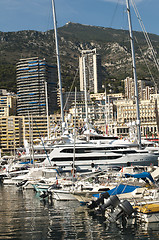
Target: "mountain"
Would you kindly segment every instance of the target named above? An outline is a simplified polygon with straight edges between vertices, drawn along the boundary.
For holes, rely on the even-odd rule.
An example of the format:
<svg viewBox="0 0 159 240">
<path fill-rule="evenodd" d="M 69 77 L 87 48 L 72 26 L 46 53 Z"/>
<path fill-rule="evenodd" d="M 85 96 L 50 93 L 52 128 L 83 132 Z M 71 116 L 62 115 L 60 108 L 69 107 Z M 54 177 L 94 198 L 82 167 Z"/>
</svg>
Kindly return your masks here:
<svg viewBox="0 0 159 240">
<path fill-rule="evenodd" d="M 108 91 L 111 87 L 111 91 L 118 92 L 123 90 L 123 84 L 122 80 L 128 76 L 132 77 L 132 65 L 130 44 L 128 31 L 108 28 L 77 24 L 69 22 L 62 27 L 58 28 L 59 47 L 62 77 L 62 84 L 66 91 L 70 90 L 71 84 L 74 80 L 76 82 L 76 86 L 79 86 L 78 61 L 80 50 L 97 48 L 97 53 L 101 54 L 102 62 L 102 66 L 103 84 L 106 84 Z M 16 91 L 16 64 L 20 58 L 34 57 L 36 56 L 46 58 L 50 64 L 56 64 L 56 60 L 54 36 L 53 30 L 42 32 L 27 30 L 28 31 L 8 32 L 0 32 L 0 88 L 6 88 L 12 91 Z M 138 79 L 147 79 L 151 80 L 151 75 L 148 70 L 148 67 L 150 69 L 156 82 L 158 82 L 158 72 L 155 66 L 150 49 L 148 47 L 142 32 L 134 32 L 137 71 Z M 156 52 L 157 58 L 159 57 L 159 36 L 154 34 L 149 34 L 153 46 Z"/>
</svg>

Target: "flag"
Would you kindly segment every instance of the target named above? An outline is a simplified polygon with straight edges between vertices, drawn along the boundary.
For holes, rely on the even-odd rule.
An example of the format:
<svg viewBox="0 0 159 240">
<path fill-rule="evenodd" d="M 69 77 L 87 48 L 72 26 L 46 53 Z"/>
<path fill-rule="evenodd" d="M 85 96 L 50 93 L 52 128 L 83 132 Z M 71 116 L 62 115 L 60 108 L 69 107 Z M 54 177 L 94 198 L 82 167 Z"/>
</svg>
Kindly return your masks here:
<svg viewBox="0 0 159 240">
<path fill-rule="evenodd" d="M 58 179 L 56 174 L 56 185 L 58 185 Z"/>
</svg>

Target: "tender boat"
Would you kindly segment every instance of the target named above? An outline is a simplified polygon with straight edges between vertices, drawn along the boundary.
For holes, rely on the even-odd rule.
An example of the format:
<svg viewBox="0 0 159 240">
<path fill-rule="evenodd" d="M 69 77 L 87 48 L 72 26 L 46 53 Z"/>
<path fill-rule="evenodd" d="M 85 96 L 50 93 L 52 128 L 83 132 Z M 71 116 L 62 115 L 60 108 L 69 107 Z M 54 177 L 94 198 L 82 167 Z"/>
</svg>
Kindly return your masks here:
<svg viewBox="0 0 159 240">
<path fill-rule="evenodd" d="M 135 206 L 134 209 L 136 209 L 138 213 L 139 218 L 143 221 L 149 223 L 159 222 L 159 203 L 154 203 L 150 204 L 146 204 L 142 206 Z"/>
</svg>

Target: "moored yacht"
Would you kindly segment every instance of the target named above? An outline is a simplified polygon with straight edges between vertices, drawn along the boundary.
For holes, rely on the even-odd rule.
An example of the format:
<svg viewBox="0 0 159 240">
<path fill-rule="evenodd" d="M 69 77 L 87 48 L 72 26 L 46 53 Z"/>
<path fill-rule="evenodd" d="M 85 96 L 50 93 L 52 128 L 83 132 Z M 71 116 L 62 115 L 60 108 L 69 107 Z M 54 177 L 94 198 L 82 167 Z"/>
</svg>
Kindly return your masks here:
<svg viewBox="0 0 159 240">
<path fill-rule="evenodd" d="M 109 144 L 97 145 L 99 144 L 77 144 L 75 148 L 73 144 L 68 144 L 70 145 L 56 146 L 52 151 L 49 156 L 49 162 L 47 157 L 43 163 L 47 166 L 51 161 L 52 166 L 60 167 L 66 169 L 71 170 L 73 162 L 74 152 L 75 150 L 75 165 L 76 169 L 85 170 L 91 170 L 94 168 L 99 167 L 104 168 L 112 166 L 120 166 L 120 167 L 129 165 L 133 164 L 136 165 L 140 165 L 147 166 L 151 164 L 154 165 L 158 165 L 158 157 L 154 154 L 144 150 L 131 149 L 126 146 L 122 145 L 118 145 L 114 146 Z"/>
</svg>

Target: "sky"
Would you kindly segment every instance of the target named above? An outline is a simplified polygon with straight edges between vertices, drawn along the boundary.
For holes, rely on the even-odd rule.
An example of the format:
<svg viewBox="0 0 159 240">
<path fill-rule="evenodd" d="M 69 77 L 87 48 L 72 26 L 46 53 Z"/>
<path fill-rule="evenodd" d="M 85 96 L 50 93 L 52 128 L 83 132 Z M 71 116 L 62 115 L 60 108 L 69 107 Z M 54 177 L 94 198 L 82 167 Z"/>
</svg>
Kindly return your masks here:
<svg viewBox="0 0 159 240">
<path fill-rule="evenodd" d="M 126 9 L 126 0 L 54 0 L 55 4 L 57 21 L 57 27 L 61 27 L 70 21 L 76 23 L 96 26 L 116 28 L 117 29 L 128 29 L 128 25 Z M 53 27 L 51 0 L 0 0 L 0 31 L 4 32 L 8 32 L 25 30 L 29 30 L 46 31 L 52 29 Z M 136 5 L 141 18 L 147 32 L 152 33 L 159 35 L 159 0 L 133 0 Z M 133 30 L 142 31 L 134 11 L 133 6 L 131 8 Z"/>
</svg>

